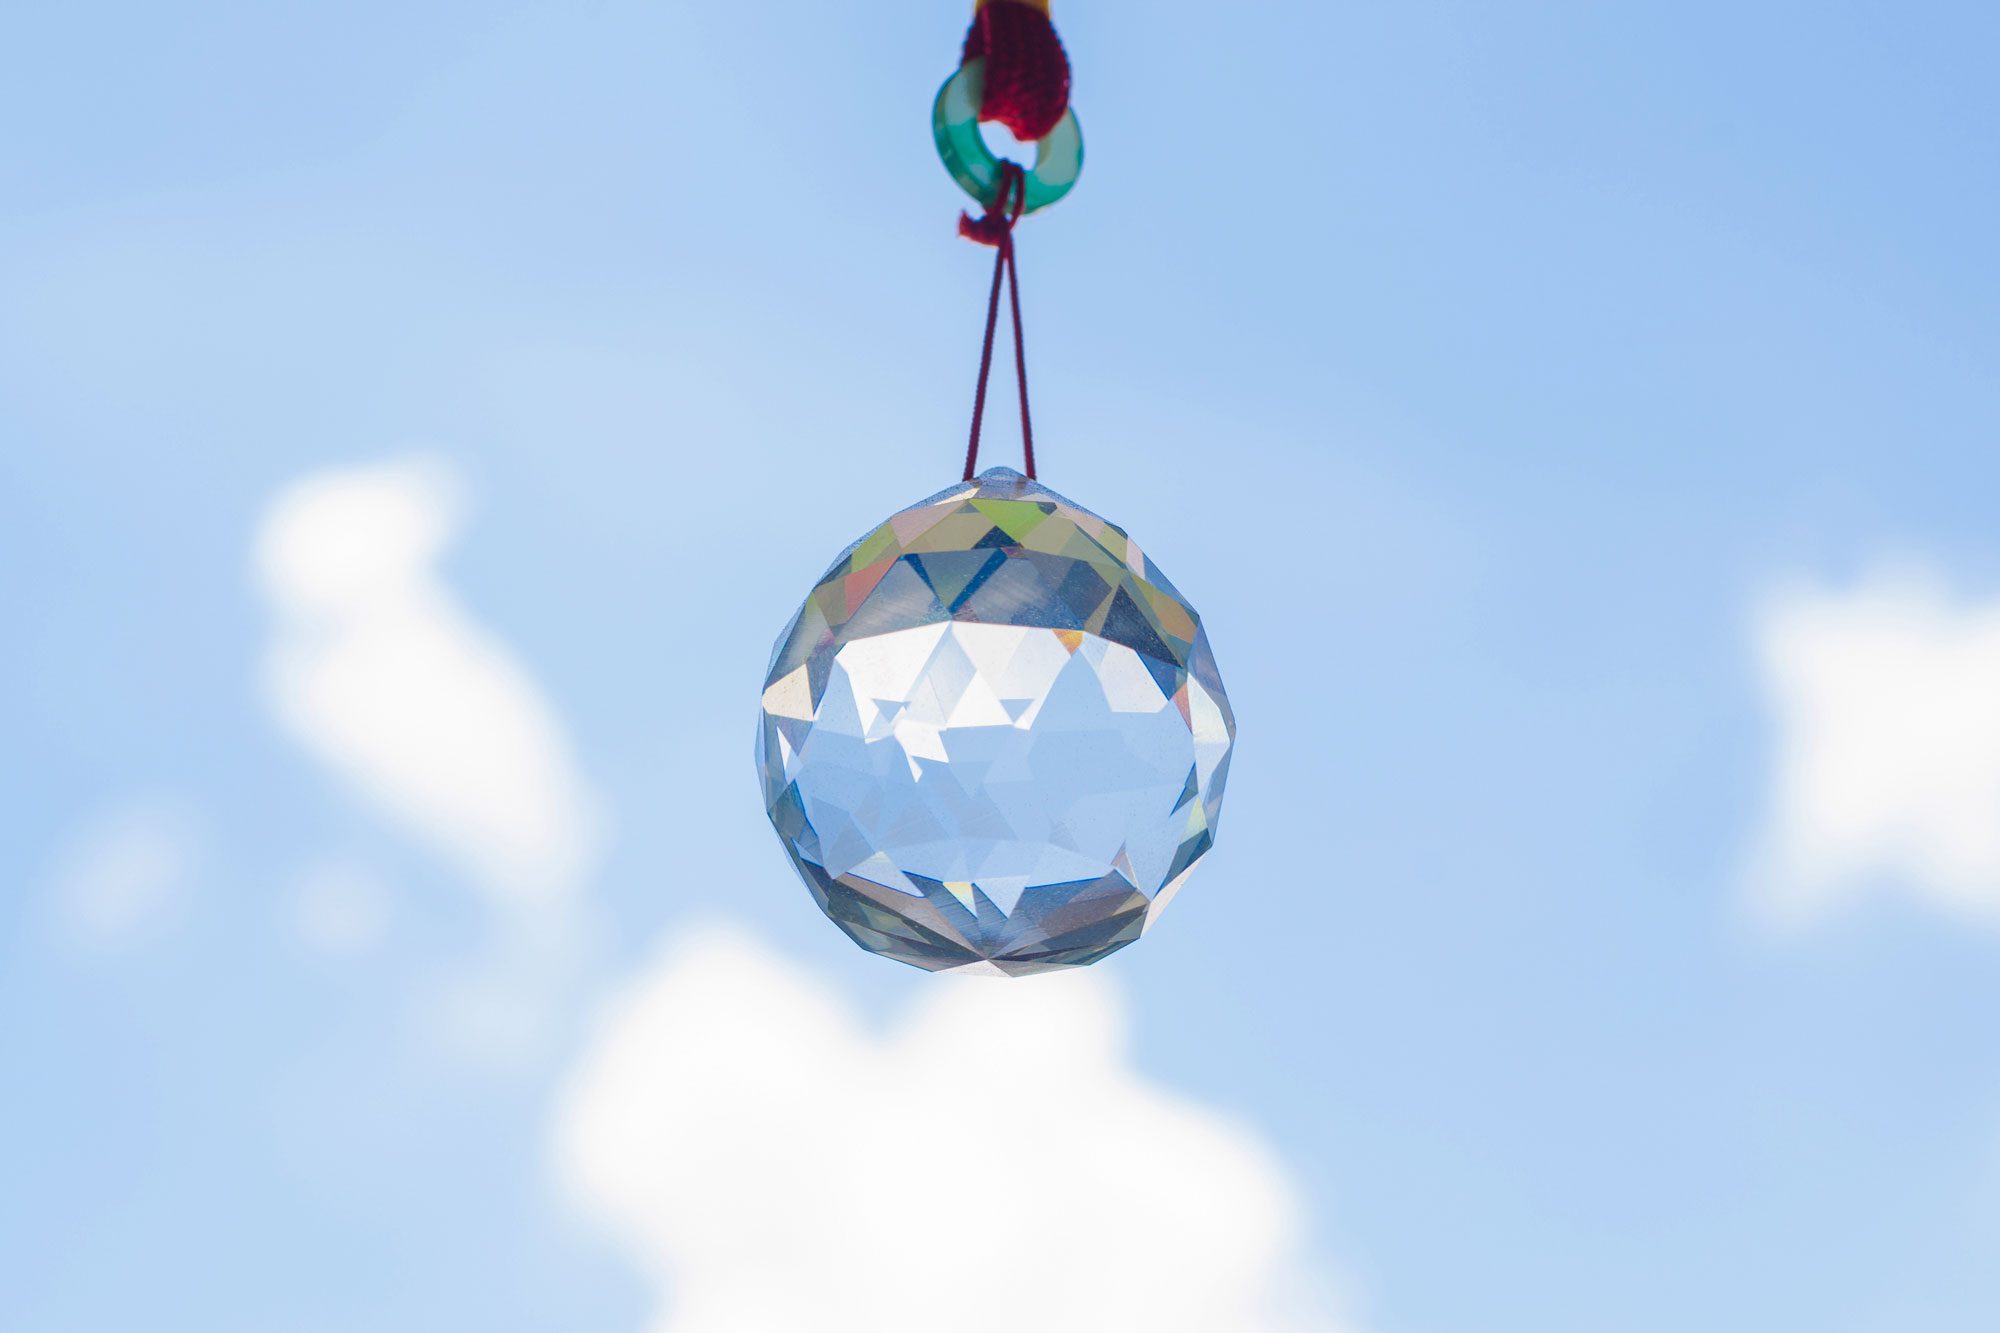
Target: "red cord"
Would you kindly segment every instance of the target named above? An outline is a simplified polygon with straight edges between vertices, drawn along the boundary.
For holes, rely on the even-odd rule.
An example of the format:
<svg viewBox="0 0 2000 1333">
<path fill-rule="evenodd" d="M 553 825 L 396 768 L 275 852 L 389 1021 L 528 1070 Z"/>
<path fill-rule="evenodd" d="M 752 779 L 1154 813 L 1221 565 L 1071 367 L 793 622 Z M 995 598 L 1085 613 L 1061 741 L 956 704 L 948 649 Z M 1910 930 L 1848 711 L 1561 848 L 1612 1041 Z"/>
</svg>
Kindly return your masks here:
<svg viewBox="0 0 2000 1333">
<path fill-rule="evenodd" d="M 1046 0 L 980 0 L 963 48 L 961 63 L 984 57 L 986 65 L 980 119 L 1004 124 L 1020 141 L 1036 141 L 1051 132 L 1067 110 L 1071 83 L 1069 61 L 1049 18 Z M 993 203 L 979 220 L 961 214 L 960 234 L 996 249 L 964 474 L 968 482 L 975 476 L 1003 275 L 1008 289 L 1020 405 L 1025 475 L 1032 480 L 1036 473 L 1013 229 L 1025 210 L 1026 176 L 1020 165 L 1003 160 Z"/>
<path fill-rule="evenodd" d="M 1034 480 L 1036 471 L 1013 232 L 1025 206 L 1026 176 L 1021 166 L 1003 159 L 994 203 L 979 220 L 961 213 L 959 228 L 961 236 L 996 248 L 996 258 L 985 324 L 963 480 L 971 481 L 975 475 L 998 315 L 1001 284 L 1004 273 L 1009 295 L 1022 429 L 1025 476 Z"/>
</svg>

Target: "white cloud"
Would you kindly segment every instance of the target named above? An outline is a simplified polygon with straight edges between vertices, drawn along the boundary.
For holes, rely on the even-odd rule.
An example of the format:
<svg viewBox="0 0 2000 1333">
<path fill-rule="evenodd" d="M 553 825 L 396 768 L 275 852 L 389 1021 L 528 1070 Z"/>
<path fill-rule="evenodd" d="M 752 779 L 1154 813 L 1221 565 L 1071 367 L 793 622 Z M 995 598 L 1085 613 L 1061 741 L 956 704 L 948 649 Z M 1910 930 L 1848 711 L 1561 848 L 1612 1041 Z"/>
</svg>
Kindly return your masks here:
<svg viewBox="0 0 2000 1333">
<path fill-rule="evenodd" d="M 1297 1259 L 1300 1205 L 1272 1153 L 1246 1128 L 1143 1080 L 1129 1064 L 1123 1004 L 1108 980 L 1087 973 L 1017 982 L 940 981 L 932 997 L 886 1035 L 868 1032 L 844 997 L 735 935 L 714 932 L 685 939 L 608 1007 L 559 1104 L 554 1145 L 564 1186 L 661 1286 L 656 1333 L 999 1333 L 1299 1333 L 1337 1328 Z"/>
<path fill-rule="evenodd" d="M 1766 687 L 1779 731 L 1774 793 L 1753 881 L 1761 905 L 1783 921 L 1813 918 L 1871 889 L 1900 889 L 1955 913 L 2000 921 L 2000 600 L 1981 603 L 1955 600 L 1934 576 L 1905 571 L 1877 575 L 1848 590 L 1799 588 L 1770 599 L 1762 610 L 1757 633 Z"/>
<path fill-rule="evenodd" d="M 453 472 L 439 461 L 416 459 L 314 474 L 287 487 L 268 506 L 257 541 L 256 567 L 275 619 L 262 676 L 273 711 L 292 736 L 380 812 L 460 868 L 494 909 L 495 933 L 486 956 L 457 974 L 431 980 L 426 1017 L 446 1046 L 490 1064 L 523 1066 L 550 1050 L 589 964 L 593 938 L 582 888 L 598 853 L 596 804 L 553 707 L 506 647 L 466 612 L 435 566 L 458 527 L 460 487 Z M 298 928 L 324 948 L 364 947 L 381 922 L 370 893 L 351 881 L 309 883 L 295 907 Z"/>
<path fill-rule="evenodd" d="M 404 461 L 309 476 L 277 495 L 264 516 L 257 549 L 257 569 L 278 623 L 263 675 L 275 713 L 299 741 L 389 816 L 454 860 L 481 886 L 504 898 L 527 901 L 573 891 L 589 866 L 595 843 L 593 804 L 564 733 L 535 684 L 501 644 L 469 617 L 433 567 L 458 526 L 458 487 L 451 471 L 435 461 Z"/>
<path fill-rule="evenodd" d="M 177 801 L 150 797 L 109 809 L 77 829 L 58 852 L 50 876 L 50 890 L 58 920 L 68 933 L 93 944 L 115 944 L 137 937 L 172 913 L 184 897 L 200 851 L 200 835 L 193 813 Z"/>
</svg>

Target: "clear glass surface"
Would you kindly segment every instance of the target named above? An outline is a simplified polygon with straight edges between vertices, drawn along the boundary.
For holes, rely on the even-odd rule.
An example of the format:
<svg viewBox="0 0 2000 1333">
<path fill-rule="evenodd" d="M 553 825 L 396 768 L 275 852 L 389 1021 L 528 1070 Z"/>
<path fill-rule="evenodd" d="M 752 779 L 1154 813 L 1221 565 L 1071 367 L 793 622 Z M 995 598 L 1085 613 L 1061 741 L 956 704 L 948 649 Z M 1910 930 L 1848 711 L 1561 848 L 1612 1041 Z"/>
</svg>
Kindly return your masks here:
<svg viewBox="0 0 2000 1333">
<path fill-rule="evenodd" d="M 1124 531 L 1010 469 L 998 467 L 895 515 L 845 552 L 819 581 L 777 644 L 763 695 L 758 760 L 767 809 L 789 855 L 822 909 L 864 948 L 931 970 L 968 968 L 1017 974 L 1091 963 L 1137 938 L 1155 919 L 1214 841 L 1235 723 L 1198 616 Z"/>
</svg>

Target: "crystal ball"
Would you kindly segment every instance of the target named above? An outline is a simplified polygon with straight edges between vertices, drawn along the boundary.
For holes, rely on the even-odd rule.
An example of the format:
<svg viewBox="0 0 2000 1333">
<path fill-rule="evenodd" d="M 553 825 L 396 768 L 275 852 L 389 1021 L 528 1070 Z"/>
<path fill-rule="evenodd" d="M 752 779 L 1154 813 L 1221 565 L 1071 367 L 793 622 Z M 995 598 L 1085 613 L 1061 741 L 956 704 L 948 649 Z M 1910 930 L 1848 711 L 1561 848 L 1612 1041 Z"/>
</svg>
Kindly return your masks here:
<svg viewBox="0 0 2000 1333">
<path fill-rule="evenodd" d="M 1134 941 L 1154 922 L 1213 843 L 1236 727 L 1200 617 L 1123 530 L 1009 468 L 994 468 L 899 512 L 840 554 L 778 639 L 762 695 L 757 762 L 768 814 L 792 862 L 824 913 L 864 949 L 922 968 L 1024 974 L 1090 964 Z"/>
</svg>

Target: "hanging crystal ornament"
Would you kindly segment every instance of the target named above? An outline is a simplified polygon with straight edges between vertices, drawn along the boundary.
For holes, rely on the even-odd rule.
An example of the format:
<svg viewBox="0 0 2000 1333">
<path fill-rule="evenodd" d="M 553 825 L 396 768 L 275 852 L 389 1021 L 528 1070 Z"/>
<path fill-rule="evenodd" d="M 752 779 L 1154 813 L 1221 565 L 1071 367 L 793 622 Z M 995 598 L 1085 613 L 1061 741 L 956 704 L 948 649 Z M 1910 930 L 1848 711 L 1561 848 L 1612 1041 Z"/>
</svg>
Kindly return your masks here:
<svg viewBox="0 0 2000 1333">
<path fill-rule="evenodd" d="M 960 235 L 996 249 L 963 481 L 895 515 L 844 552 L 814 587 L 775 647 L 762 698 L 758 764 L 767 811 L 794 865 L 824 912 L 864 949 L 930 970 L 979 970 L 1015 975 L 1090 964 L 1137 939 L 1164 910 L 1213 843 L 1234 739 L 1234 719 L 1199 617 L 1124 531 L 1037 482 L 1013 232 L 1023 215 L 1063 197 L 1078 176 L 1083 146 L 1069 102 L 1070 67 L 1041 0 L 979 0 L 957 72 L 936 98 L 932 119 L 941 161 L 987 213 L 959 218 Z M 975 475 L 1002 286 L 1011 312 L 1026 475 L 1000 467 Z M 977 131 L 980 120 L 999 120 L 1038 149 L 1032 170 L 992 156 Z"/>
<path fill-rule="evenodd" d="M 1213 842 L 1234 738 L 1234 718 L 1198 615 L 1123 530 L 1010 468 L 993 468 L 894 515 L 842 554 L 819 581 L 777 644 L 763 694 L 758 762 L 768 813 L 795 866 L 824 912 L 863 948 L 922 968 L 1023 974 L 1092 963 L 1138 938 L 1168 904 Z"/>
</svg>

